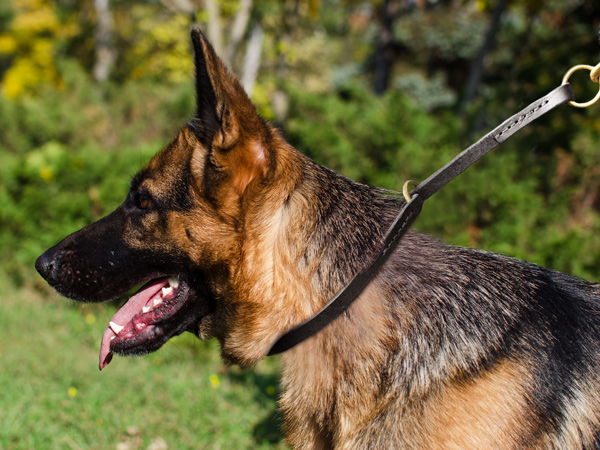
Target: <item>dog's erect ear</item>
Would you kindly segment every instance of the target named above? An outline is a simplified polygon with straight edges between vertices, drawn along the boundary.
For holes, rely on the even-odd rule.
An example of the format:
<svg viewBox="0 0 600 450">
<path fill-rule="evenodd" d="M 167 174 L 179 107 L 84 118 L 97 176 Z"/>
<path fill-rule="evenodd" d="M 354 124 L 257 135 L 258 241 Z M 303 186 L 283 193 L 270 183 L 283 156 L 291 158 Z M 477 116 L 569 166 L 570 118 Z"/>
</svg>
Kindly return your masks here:
<svg viewBox="0 0 600 450">
<path fill-rule="evenodd" d="M 213 138 L 220 128 L 219 121 L 217 117 L 217 98 L 208 71 L 206 53 L 214 55 L 214 51 L 199 29 L 194 28 L 191 33 L 194 50 L 194 59 L 196 71 L 195 89 L 196 91 L 196 113 L 194 119 L 194 130 L 200 140 L 209 146 Z"/>
<path fill-rule="evenodd" d="M 257 174 L 265 172 L 265 153 L 263 143 L 263 136 L 266 128 L 263 119 L 259 116 L 241 84 L 217 55 L 212 46 L 198 28 L 194 28 L 191 33 L 195 55 L 197 111 L 191 125 L 196 136 L 206 147 L 219 154 L 215 155 L 225 166 L 229 166 L 233 172 L 233 180 L 236 188 L 242 192 Z M 236 147 L 235 152 L 228 152 Z"/>
</svg>

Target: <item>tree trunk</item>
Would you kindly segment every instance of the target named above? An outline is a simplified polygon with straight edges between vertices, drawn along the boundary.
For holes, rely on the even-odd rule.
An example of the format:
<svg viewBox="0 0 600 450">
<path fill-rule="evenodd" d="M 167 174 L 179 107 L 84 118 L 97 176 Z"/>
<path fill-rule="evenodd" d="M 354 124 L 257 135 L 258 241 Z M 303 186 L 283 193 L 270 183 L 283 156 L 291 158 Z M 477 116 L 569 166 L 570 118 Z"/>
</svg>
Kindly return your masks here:
<svg viewBox="0 0 600 450">
<path fill-rule="evenodd" d="M 486 55 L 492 50 L 499 28 L 501 17 L 507 6 L 507 0 L 498 0 L 495 8 L 493 11 L 491 20 L 485 40 L 471 68 L 465 91 L 464 96 L 459 108 L 459 114 L 463 113 L 466 107 L 472 100 L 475 96 L 481 80 Z"/>
<path fill-rule="evenodd" d="M 253 27 L 248 44 L 243 66 L 242 77 L 242 84 L 248 96 L 252 95 L 253 90 L 260 65 L 262 50 L 262 44 L 264 35 L 262 26 L 257 23 Z"/>
<path fill-rule="evenodd" d="M 239 46 L 243 38 L 247 28 L 250 16 L 253 0 L 241 0 L 239 8 L 233 23 L 228 44 L 224 56 L 226 63 L 231 66 L 232 64 L 235 53 Z"/>
<path fill-rule="evenodd" d="M 217 0 L 205 0 L 205 7 L 208 15 L 207 30 L 208 38 L 212 45 L 218 55 L 223 55 L 223 39 L 222 41 L 223 32 L 221 23 L 221 19 L 219 7 Z"/>
<path fill-rule="evenodd" d="M 94 6 L 97 17 L 96 28 L 95 32 L 96 48 L 95 61 L 93 69 L 93 76 L 96 81 L 103 82 L 109 78 L 112 67 L 116 59 L 116 51 L 111 45 L 112 32 L 113 26 L 112 18 L 110 13 L 109 0 L 94 0 Z"/>
<path fill-rule="evenodd" d="M 394 16 L 392 12 L 392 0 L 383 0 L 379 12 L 379 26 L 380 30 L 377 42 L 374 63 L 374 92 L 378 95 L 383 94 L 387 89 L 389 85 L 389 81 L 394 58 L 392 45 L 393 41 L 393 36 L 392 29 Z"/>
</svg>

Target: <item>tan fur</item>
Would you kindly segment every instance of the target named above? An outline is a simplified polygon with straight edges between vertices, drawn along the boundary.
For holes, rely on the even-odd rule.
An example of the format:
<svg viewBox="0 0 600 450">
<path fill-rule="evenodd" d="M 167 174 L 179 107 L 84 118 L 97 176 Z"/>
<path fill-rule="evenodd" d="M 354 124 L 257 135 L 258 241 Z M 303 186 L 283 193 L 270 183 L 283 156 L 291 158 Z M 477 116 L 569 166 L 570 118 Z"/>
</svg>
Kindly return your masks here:
<svg viewBox="0 0 600 450">
<path fill-rule="evenodd" d="M 324 443 L 332 440 L 340 448 L 346 448 L 344 443 L 352 441 L 372 420 L 384 403 L 384 399 L 378 388 L 378 380 L 372 378 L 384 363 L 381 347 L 386 338 L 386 322 L 380 320 L 383 309 L 377 290 L 377 286 L 373 285 L 351 306 L 350 315 L 362 318 L 351 322 L 335 323 L 321 333 L 318 339 L 311 339 L 303 345 L 289 351 L 283 355 L 285 366 L 282 382 L 284 393 L 280 402 L 286 417 L 286 437 L 292 447 L 301 449 L 328 448 Z M 340 359 L 338 352 L 343 351 L 335 345 L 344 341 L 360 343 L 355 349 L 351 360 Z M 317 411 L 316 415 L 307 417 L 305 410 L 297 405 L 311 405 L 311 410 Z"/>
<path fill-rule="evenodd" d="M 296 201 L 292 194 L 295 185 L 294 178 L 283 177 L 281 182 L 260 199 L 261 208 L 257 208 L 247 211 L 247 216 L 242 226 L 243 246 L 241 250 L 242 259 L 237 267 L 233 281 L 239 318 L 232 319 L 236 326 L 231 327 L 223 343 L 225 352 L 242 365 L 252 365 L 267 352 L 273 341 L 273 336 L 282 333 L 294 325 L 294 317 L 304 320 L 317 311 L 322 303 L 322 295 L 309 283 L 305 273 L 298 273 L 297 262 L 301 255 L 301 248 L 294 252 L 295 242 L 302 242 L 302 236 L 306 231 L 301 229 L 301 223 L 294 223 L 294 209 Z M 288 161 L 282 158 L 278 160 L 277 173 L 282 175 L 288 170 Z M 267 313 L 265 311 L 265 302 L 268 302 Z M 287 204 L 285 199 L 291 196 Z"/>
<path fill-rule="evenodd" d="M 285 369 L 282 383 L 285 390 L 280 403 L 287 419 L 287 439 L 292 447 L 301 449 L 328 448 L 325 443 L 332 440 L 336 449 L 364 448 L 361 443 L 369 442 L 374 419 L 386 409 L 395 409 L 399 398 L 389 397 L 378 389 L 380 381 L 372 378 L 385 362 L 382 346 L 388 337 L 383 306 L 375 283 L 351 307 L 350 316 L 362 318 L 351 323 L 333 324 L 320 336 L 284 354 Z M 525 386 L 531 381 L 523 364 L 506 362 L 475 378 L 457 379 L 446 385 L 431 389 L 432 394 L 415 404 L 407 402 L 403 422 L 395 423 L 397 436 L 392 446 L 380 448 L 436 450 L 519 449 L 518 440 L 528 429 Z M 343 351 L 335 345 L 341 341 L 356 342 L 352 361 L 340 360 L 336 352 Z M 297 405 L 310 404 L 312 409 L 320 413 L 306 418 L 306 411 Z M 335 412 L 330 408 L 335 402 Z"/>
<path fill-rule="evenodd" d="M 507 361 L 500 366 L 486 372 L 478 378 L 468 378 L 454 382 L 442 388 L 440 392 L 428 401 L 423 413 L 422 426 L 425 443 L 422 447 L 433 450 L 467 450 L 505 448 L 519 449 L 520 437 L 528 433 L 531 418 L 527 413 L 526 392 L 525 385 L 531 382 L 523 364 Z"/>
<path fill-rule="evenodd" d="M 579 380 L 576 384 L 576 395 L 575 400 L 569 402 L 565 416 L 564 432 L 556 435 L 544 436 L 540 438 L 540 448 L 572 449 L 581 448 L 593 448 L 594 442 L 593 436 L 600 427 L 600 419 L 595 412 L 600 410 L 600 397 L 596 396 L 590 396 L 589 393 L 594 391 L 600 383 L 600 374 L 596 372 L 586 379 Z"/>
</svg>

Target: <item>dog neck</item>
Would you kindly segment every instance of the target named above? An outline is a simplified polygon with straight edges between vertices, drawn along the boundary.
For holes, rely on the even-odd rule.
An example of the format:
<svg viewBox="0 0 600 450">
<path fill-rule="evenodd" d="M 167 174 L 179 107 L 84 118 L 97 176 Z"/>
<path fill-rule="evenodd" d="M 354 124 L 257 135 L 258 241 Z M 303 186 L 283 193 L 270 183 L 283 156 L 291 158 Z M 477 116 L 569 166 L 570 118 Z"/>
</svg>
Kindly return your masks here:
<svg viewBox="0 0 600 450">
<path fill-rule="evenodd" d="M 297 270 L 312 283 L 319 297 L 311 315 L 315 313 L 357 273 L 369 265 L 371 261 L 380 249 L 384 235 L 401 206 L 399 199 L 380 189 L 374 188 L 355 182 L 310 161 L 306 161 L 305 176 L 302 184 L 296 191 L 297 196 L 301 198 L 301 202 L 294 212 L 300 223 L 305 223 L 305 247 L 296 252 Z M 298 240 L 294 229 L 286 236 L 290 243 Z M 303 217 L 311 218 L 310 222 Z"/>
<path fill-rule="evenodd" d="M 234 271 L 231 297 L 238 300 L 233 303 L 238 319 L 222 341 L 224 358 L 242 366 L 250 366 L 265 355 L 277 336 L 318 312 L 355 274 L 366 266 L 379 249 L 384 234 L 400 208 L 401 202 L 381 189 L 372 188 L 352 181 L 313 162 L 287 145 L 278 155 L 276 175 L 272 184 L 246 212 L 241 249 L 241 265 Z M 253 311 L 261 311 L 262 317 L 258 317 Z"/>
</svg>

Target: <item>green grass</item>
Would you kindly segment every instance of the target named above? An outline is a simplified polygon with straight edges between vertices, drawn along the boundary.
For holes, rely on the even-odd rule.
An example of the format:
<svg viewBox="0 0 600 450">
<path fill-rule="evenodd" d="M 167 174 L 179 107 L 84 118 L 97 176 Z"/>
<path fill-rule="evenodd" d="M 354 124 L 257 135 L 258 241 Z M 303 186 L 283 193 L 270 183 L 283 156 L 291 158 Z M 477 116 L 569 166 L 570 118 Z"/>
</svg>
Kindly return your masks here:
<svg viewBox="0 0 600 450">
<path fill-rule="evenodd" d="M 77 304 L 53 294 L 44 295 L 31 289 L 14 290 L 9 282 L 0 281 L 4 294 L 0 309 L 0 449 L 143 449 L 154 448 L 187 449 L 284 449 L 276 409 L 278 374 L 278 359 L 264 360 L 250 373 L 226 367 L 220 362 L 217 342 L 203 343 L 191 335 L 175 338 L 156 353 L 138 358 L 116 358 L 101 373 L 98 369 L 98 354 L 101 335 L 114 310 L 114 306 Z"/>
</svg>

